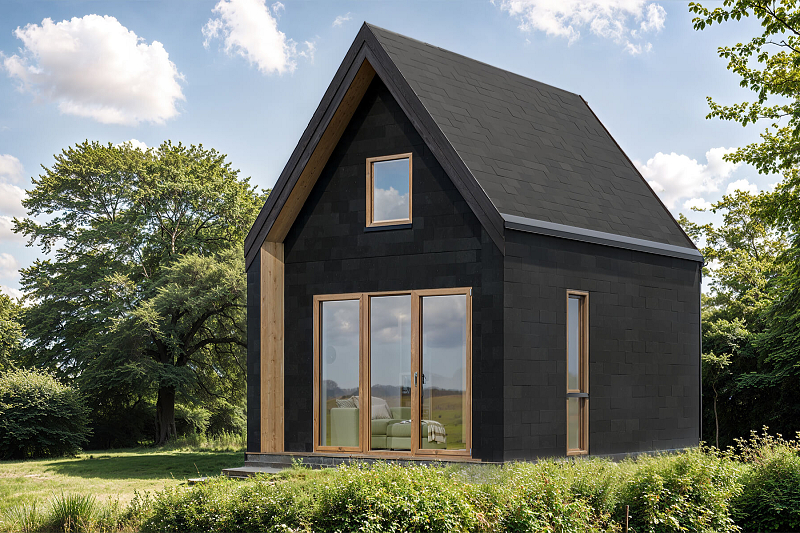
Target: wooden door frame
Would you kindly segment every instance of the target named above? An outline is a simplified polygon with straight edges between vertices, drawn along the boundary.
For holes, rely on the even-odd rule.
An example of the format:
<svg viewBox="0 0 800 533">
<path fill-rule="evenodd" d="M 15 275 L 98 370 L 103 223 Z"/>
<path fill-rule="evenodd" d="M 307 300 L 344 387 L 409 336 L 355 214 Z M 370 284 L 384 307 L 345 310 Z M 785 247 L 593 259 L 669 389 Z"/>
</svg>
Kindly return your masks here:
<svg viewBox="0 0 800 533">
<path fill-rule="evenodd" d="M 356 452 L 364 455 L 393 457 L 436 456 L 472 456 L 472 287 L 452 288 L 331 294 L 313 296 L 313 453 L 349 453 Z M 423 449 L 419 448 L 421 420 L 421 381 L 414 384 L 414 375 L 420 375 L 422 334 L 421 297 L 463 295 L 466 299 L 466 398 L 462 406 L 466 435 L 465 450 Z M 416 417 L 417 423 L 411 423 L 411 450 L 371 450 L 371 351 L 370 310 L 372 297 L 395 296 L 409 295 L 411 299 L 411 375 L 413 392 L 411 396 L 412 422 Z M 320 425 L 321 407 L 320 403 L 321 369 L 321 306 L 325 301 L 359 301 L 359 443 L 358 447 L 325 446 L 320 444 Z"/>
</svg>

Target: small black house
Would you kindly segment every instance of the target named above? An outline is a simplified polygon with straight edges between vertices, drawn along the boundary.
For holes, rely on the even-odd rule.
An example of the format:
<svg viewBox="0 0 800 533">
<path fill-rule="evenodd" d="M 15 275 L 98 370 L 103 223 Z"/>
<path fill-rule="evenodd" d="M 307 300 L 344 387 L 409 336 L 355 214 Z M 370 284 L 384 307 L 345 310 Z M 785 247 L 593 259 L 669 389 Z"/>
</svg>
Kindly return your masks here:
<svg viewBox="0 0 800 533">
<path fill-rule="evenodd" d="M 364 23 L 245 241 L 248 288 L 248 462 L 266 462 L 297 453 L 323 463 L 354 457 L 496 461 L 585 454 L 608 455 L 697 446 L 700 433 L 700 291 L 702 256 L 585 102 L 577 95 Z"/>
</svg>

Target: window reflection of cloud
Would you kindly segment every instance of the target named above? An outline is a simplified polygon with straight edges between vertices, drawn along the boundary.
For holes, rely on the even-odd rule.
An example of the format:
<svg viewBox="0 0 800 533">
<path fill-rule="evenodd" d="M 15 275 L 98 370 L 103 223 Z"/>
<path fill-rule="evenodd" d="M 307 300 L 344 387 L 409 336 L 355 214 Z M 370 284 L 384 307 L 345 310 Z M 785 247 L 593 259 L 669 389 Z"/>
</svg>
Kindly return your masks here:
<svg viewBox="0 0 800 533">
<path fill-rule="evenodd" d="M 359 326 L 359 307 L 357 301 L 347 302 L 325 302 L 323 309 L 323 332 L 327 341 L 336 345 L 347 345 L 351 344 L 358 339 Z"/>
<path fill-rule="evenodd" d="M 388 189 L 383 189 L 376 186 L 374 193 L 374 220 L 386 220 L 407 219 L 409 216 L 409 196 L 407 192 L 401 195 L 393 186 Z"/>
<path fill-rule="evenodd" d="M 381 297 L 379 302 L 378 298 L 372 300 L 371 333 L 374 342 L 381 343 L 394 343 L 402 341 L 410 322 L 410 298 L 407 296 L 399 296 L 397 297 Z"/>
<path fill-rule="evenodd" d="M 425 346 L 431 348 L 453 348 L 463 346 L 464 341 L 466 318 L 466 298 L 462 296 L 440 296 L 424 298 L 423 317 L 425 329 L 422 334 Z"/>
</svg>

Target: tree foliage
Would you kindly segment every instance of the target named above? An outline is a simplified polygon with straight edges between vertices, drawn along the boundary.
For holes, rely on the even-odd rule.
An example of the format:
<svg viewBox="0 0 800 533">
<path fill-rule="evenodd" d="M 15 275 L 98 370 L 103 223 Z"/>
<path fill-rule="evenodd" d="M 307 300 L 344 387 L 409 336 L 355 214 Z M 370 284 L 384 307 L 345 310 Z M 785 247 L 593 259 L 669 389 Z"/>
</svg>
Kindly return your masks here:
<svg viewBox="0 0 800 533">
<path fill-rule="evenodd" d="M 800 400 L 800 373 L 798 369 L 800 332 L 800 196 L 800 40 L 800 13 L 797 0 L 725 0 L 722 6 L 709 9 L 698 3 L 689 4 L 695 30 L 703 30 L 716 24 L 733 23 L 752 16 L 760 22 L 762 32 L 746 42 L 717 48 L 719 55 L 728 62 L 728 69 L 738 76 L 740 86 L 752 92 L 752 101 L 722 105 L 708 96 L 710 111 L 707 117 L 735 122 L 744 126 L 767 123 L 758 141 L 740 148 L 725 157 L 728 161 L 748 163 L 764 174 L 781 173 L 782 180 L 773 191 L 754 198 L 742 193 L 724 199 L 711 210 L 726 212 L 722 227 L 693 225 L 683 218 L 681 222 L 693 236 L 706 238 L 708 245 L 704 255 L 717 266 L 710 271 L 712 292 L 704 298 L 703 339 L 708 375 L 704 382 L 704 395 L 709 394 L 709 386 L 725 402 L 718 419 L 728 442 L 766 424 L 775 430 L 790 434 L 797 432 Z"/>
<path fill-rule="evenodd" d="M 711 206 L 710 212 L 721 215 L 722 223 L 695 224 L 681 214 L 679 221 L 693 240 L 705 243 L 700 249 L 706 260 L 704 275 L 709 281 L 709 289 L 702 299 L 704 440 L 722 446 L 733 444 L 734 437 L 746 437 L 751 430 L 762 426 L 766 414 L 764 402 L 770 391 L 741 385 L 740 377 L 758 371 L 760 363 L 755 343 L 767 326 L 766 315 L 779 293 L 779 281 L 785 267 L 779 256 L 788 245 L 785 233 L 763 217 L 759 209 L 763 195 L 758 197 L 737 190 Z"/>
<path fill-rule="evenodd" d="M 146 152 L 127 145 L 115 146 L 88 141 L 62 151 L 37 180 L 24 203 L 29 217 L 15 222 L 15 229 L 54 258 L 38 261 L 22 272 L 22 286 L 30 305 L 24 315 L 26 338 L 25 363 L 52 368 L 63 377 L 76 377 L 100 413 L 119 414 L 142 404 L 147 395 L 157 391 L 156 442 L 162 442 L 175 433 L 174 410 L 176 394 L 190 401 L 201 394 L 236 403 L 243 397 L 245 284 L 241 253 L 243 239 L 256 215 L 262 200 L 217 151 L 167 142 Z"/>
<path fill-rule="evenodd" d="M 12 368 L 23 337 L 22 330 L 22 326 L 19 321 L 19 317 L 21 309 L 18 303 L 14 302 L 10 297 L 4 294 L 0 293 L 0 372 L 7 370 Z"/>
<path fill-rule="evenodd" d="M 722 7 L 709 9 L 698 3 L 689 3 L 690 11 L 697 16 L 692 20 L 695 30 L 703 30 L 710 26 L 751 17 L 758 19 L 762 28 L 762 34 L 754 37 L 748 42 L 718 48 L 719 57 L 728 60 L 728 69 L 740 77 L 740 86 L 755 93 L 753 101 L 724 105 L 709 97 L 710 112 L 708 117 L 737 122 L 744 126 L 765 120 L 770 123 L 761 136 L 761 141 L 738 149 L 727 158 L 732 161 L 749 163 L 763 173 L 787 173 L 796 179 L 800 153 L 797 149 L 800 130 L 800 71 L 800 13 L 797 8 L 797 0 L 725 0 Z"/>
</svg>

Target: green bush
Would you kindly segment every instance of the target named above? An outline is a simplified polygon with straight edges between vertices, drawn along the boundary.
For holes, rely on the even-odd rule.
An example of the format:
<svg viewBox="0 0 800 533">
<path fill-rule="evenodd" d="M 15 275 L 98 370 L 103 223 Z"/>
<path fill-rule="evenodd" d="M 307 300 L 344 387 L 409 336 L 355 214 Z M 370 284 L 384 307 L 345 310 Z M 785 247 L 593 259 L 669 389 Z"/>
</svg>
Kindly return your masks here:
<svg viewBox="0 0 800 533">
<path fill-rule="evenodd" d="M 492 532 L 543 531 L 555 533 L 623 532 L 627 508 L 630 533 L 767 531 L 799 530 L 800 526 L 800 460 L 798 443 L 762 439 L 738 454 L 722 454 L 714 449 L 698 449 L 681 453 L 639 457 L 617 463 L 601 459 L 554 460 L 498 466 L 402 466 L 384 463 L 350 465 L 320 472 L 298 468 L 246 482 L 217 479 L 203 485 L 171 489 L 155 495 L 142 529 L 146 532 L 259 531 L 367 532 L 388 531 L 459 531 Z"/>
<path fill-rule="evenodd" d="M 788 441 L 778 436 L 774 438 L 765 432 L 760 436 L 753 433 L 750 441 L 738 441 L 738 458 L 745 463 L 740 480 L 744 489 L 732 502 L 733 514 L 737 524 L 745 531 L 800 531 L 800 444 L 799 440 Z"/>
<path fill-rule="evenodd" d="M 692 531 L 699 532 L 733 532 L 738 531 L 730 512 L 729 501 L 741 491 L 738 480 L 739 470 L 734 463 L 714 451 L 698 449 L 681 453 L 639 457 L 635 462 L 626 461 L 620 466 L 629 470 L 619 490 L 615 516 L 617 523 L 625 523 L 625 505 L 630 507 L 630 532 L 651 533 Z"/>
<path fill-rule="evenodd" d="M 11 370 L 0 375 L 0 459 L 13 459 L 73 455 L 86 443 L 90 430 L 87 423 L 88 411 L 77 391 L 59 382 L 52 376 L 44 372 L 32 370 Z"/>
</svg>

